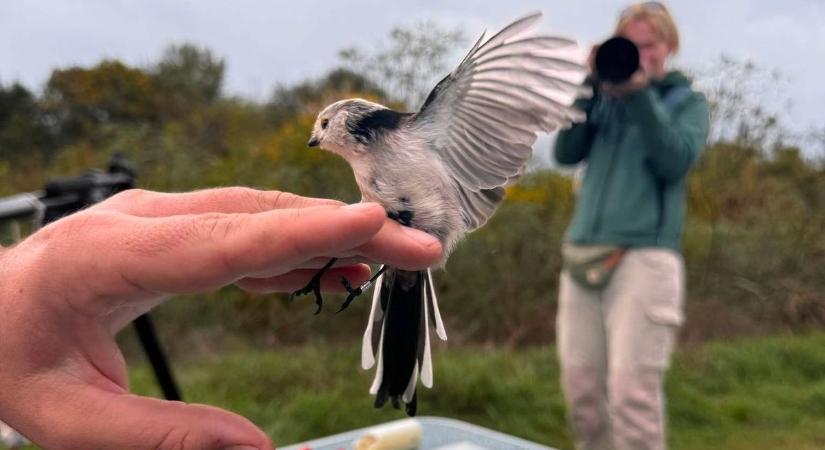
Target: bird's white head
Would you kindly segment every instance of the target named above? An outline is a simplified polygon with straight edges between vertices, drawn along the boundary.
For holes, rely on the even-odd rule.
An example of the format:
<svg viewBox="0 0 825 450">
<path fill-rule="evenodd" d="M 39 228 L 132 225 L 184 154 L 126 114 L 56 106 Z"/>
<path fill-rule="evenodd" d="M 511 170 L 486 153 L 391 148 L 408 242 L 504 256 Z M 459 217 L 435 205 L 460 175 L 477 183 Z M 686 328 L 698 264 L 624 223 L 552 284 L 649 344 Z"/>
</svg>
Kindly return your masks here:
<svg viewBox="0 0 825 450">
<path fill-rule="evenodd" d="M 371 145 L 384 130 L 396 128 L 400 125 L 402 114 L 395 112 L 380 104 L 358 98 L 338 101 L 328 106 L 320 112 L 316 119 L 310 139 L 308 143 L 309 147 L 319 146 L 325 150 L 338 154 L 346 159 L 370 151 Z"/>
</svg>

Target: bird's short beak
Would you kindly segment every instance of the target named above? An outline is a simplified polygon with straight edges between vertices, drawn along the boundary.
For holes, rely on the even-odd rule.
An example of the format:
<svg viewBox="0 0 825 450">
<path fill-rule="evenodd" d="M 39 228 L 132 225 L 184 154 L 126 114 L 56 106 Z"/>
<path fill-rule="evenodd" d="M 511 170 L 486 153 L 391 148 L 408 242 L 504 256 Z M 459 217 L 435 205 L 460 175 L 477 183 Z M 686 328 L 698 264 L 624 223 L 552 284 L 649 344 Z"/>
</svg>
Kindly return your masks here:
<svg viewBox="0 0 825 450">
<path fill-rule="evenodd" d="M 319 145 L 319 141 L 317 137 L 313 135 L 307 143 L 308 147 L 315 147 Z"/>
</svg>

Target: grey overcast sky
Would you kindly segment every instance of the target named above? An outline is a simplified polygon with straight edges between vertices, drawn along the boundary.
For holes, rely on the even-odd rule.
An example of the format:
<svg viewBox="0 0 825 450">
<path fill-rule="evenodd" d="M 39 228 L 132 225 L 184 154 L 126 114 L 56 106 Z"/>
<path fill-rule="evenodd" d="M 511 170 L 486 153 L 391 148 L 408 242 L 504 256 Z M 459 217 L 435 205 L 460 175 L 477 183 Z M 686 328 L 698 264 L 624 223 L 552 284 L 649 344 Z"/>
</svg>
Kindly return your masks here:
<svg viewBox="0 0 825 450">
<path fill-rule="evenodd" d="M 57 0 L 0 0 L 0 83 L 20 82 L 32 89 L 40 89 L 53 68 L 74 65 L 92 65 L 104 58 L 117 58 L 132 65 L 145 65 L 157 61 L 164 47 L 172 43 L 192 42 L 209 48 L 227 61 L 225 91 L 256 100 L 267 99 L 276 83 L 289 83 L 320 75 L 338 63 L 337 50 L 354 45 L 368 49 L 379 44 L 393 27 L 430 19 L 444 26 L 464 28 L 468 37 L 475 37 L 485 28 L 493 30 L 530 11 L 541 10 L 546 14 L 541 26 L 546 30 L 573 36 L 586 46 L 608 36 L 618 12 L 630 2 L 623 0 L 479 0 L 457 1 L 414 0 L 379 1 L 375 0 L 297 0 L 291 1 L 149 0 L 137 1 L 115 0 L 61 1 Z M 819 110 L 825 103 L 825 82 L 820 81 L 825 70 L 825 0 L 675 0 L 668 2 L 682 31 L 683 49 L 676 62 L 679 66 L 699 68 L 725 54 L 782 72 L 789 80 L 770 101 L 777 103 L 789 102 L 789 125 L 798 131 L 825 127 L 825 116 Z"/>
</svg>

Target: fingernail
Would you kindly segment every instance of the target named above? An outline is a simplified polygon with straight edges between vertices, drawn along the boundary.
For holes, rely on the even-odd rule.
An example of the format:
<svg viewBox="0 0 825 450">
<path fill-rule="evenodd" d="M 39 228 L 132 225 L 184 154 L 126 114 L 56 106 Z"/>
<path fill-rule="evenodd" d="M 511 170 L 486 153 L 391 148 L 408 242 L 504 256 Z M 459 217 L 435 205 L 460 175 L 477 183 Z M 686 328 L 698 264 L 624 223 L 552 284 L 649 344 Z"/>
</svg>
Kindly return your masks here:
<svg viewBox="0 0 825 450">
<path fill-rule="evenodd" d="M 259 448 L 257 447 L 244 445 L 241 445 L 237 446 L 233 446 L 224 448 L 224 450 L 259 450 Z"/>
<path fill-rule="evenodd" d="M 431 235 L 420 230 L 405 226 L 400 227 L 404 233 L 411 238 L 421 244 L 425 246 L 431 246 L 439 243 L 438 239 Z"/>
<path fill-rule="evenodd" d="M 379 204 L 372 202 L 366 202 L 362 203 L 349 204 L 342 208 L 351 211 L 358 211 L 365 210 L 376 207 Z"/>
</svg>

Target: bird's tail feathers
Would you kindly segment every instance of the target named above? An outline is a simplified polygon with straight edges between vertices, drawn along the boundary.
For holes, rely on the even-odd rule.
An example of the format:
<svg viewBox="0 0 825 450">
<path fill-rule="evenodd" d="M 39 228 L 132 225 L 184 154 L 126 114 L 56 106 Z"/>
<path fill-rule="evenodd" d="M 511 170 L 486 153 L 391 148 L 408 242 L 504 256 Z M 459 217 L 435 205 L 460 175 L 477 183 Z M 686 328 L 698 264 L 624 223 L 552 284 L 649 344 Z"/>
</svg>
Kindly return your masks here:
<svg viewBox="0 0 825 450">
<path fill-rule="evenodd" d="M 409 415 L 414 415 L 416 407 L 416 389 L 419 378 L 423 385 L 429 388 L 433 386 L 433 369 L 429 329 L 432 323 L 440 339 L 447 340 L 446 333 L 438 306 L 430 270 L 413 272 L 390 268 L 376 281 L 368 323 L 362 340 L 362 366 L 365 370 L 377 365 L 374 379 L 369 392 L 376 396 L 375 405 L 380 408 L 390 399 L 396 408 L 403 402 Z"/>
</svg>

